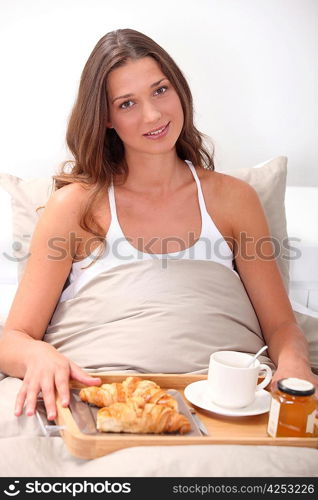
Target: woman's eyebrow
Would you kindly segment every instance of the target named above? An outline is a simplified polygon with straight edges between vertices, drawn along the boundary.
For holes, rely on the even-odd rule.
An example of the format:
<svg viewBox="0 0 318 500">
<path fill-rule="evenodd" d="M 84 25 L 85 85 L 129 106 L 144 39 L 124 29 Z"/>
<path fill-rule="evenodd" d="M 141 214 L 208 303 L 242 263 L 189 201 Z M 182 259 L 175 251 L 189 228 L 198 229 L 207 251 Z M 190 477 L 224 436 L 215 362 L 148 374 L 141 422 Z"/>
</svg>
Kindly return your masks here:
<svg viewBox="0 0 318 500">
<path fill-rule="evenodd" d="M 112 104 L 117 100 L 119 99 L 132 97 L 135 95 L 130 93 L 131 94 L 127 94 L 120 96 L 117 97 L 112 100 Z M 150 85 L 150 88 L 156 87 L 158 85 L 164 80 L 168 78 L 165 77 L 159 80 L 160 81 L 154 82 L 154 83 Z"/>
</svg>

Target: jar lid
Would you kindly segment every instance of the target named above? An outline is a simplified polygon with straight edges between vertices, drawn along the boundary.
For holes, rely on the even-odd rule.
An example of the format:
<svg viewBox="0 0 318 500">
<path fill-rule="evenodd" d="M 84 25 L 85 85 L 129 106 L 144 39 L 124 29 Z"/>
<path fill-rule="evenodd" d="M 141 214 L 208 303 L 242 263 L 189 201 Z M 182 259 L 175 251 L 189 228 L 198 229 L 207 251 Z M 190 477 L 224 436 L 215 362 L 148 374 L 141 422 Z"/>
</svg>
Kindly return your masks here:
<svg viewBox="0 0 318 500">
<path fill-rule="evenodd" d="M 299 396 L 306 396 L 311 395 L 315 393 L 315 389 L 314 385 L 310 382 L 306 380 L 291 377 L 291 378 L 280 379 L 277 384 L 278 389 L 288 394 Z"/>
</svg>

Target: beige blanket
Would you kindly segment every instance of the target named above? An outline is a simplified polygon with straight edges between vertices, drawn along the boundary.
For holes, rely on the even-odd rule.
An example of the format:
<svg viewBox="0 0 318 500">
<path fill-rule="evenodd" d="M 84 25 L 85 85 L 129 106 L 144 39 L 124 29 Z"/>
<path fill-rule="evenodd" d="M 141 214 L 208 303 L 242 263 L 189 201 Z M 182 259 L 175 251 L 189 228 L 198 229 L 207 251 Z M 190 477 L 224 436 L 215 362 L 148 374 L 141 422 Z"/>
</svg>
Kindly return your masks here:
<svg viewBox="0 0 318 500">
<path fill-rule="evenodd" d="M 45 340 L 53 345 L 79 365 L 92 371 L 129 370 L 140 372 L 175 373 L 206 372 L 211 352 L 223 349 L 255 353 L 264 343 L 257 317 L 239 276 L 224 265 L 208 261 L 176 260 L 169 259 L 165 261 L 153 260 L 123 265 L 101 273 L 81 288 L 74 298 L 58 304 L 47 330 Z M 274 367 L 269 359 L 264 356 L 262 360 Z"/>
</svg>

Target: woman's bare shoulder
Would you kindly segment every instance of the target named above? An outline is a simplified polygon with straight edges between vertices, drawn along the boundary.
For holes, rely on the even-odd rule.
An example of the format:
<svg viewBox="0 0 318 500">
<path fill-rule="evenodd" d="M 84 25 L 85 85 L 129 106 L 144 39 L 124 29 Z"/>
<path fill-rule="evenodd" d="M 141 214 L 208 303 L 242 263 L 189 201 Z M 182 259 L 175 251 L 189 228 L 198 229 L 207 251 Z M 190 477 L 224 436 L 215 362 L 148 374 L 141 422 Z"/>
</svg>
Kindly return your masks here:
<svg viewBox="0 0 318 500">
<path fill-rule="evenodd" d="M 228 174 L 224 172 L 213 171 L 201 168 L 197 168 L 196 170 L 200 179 L 212 186 L 216 185 L 218 188 L 227 189 L 234 189 L 237 191 L 239 191 L 251 185 L 243 180 L 232 175 Z"/>
<path fill-rule="evenodd" d="M 255 190 L 250 184 L 243 180 L 222 172 L 210 171 L 202 171 L 198 172 L 206 203 L 207 210 L 223 235 L 229 235 L 234 236 L 240 226 L 243 214 L 250 214 L 259 208 L 259 201 L 258 196 Z"/>
<path fill-rule="evenodd" d="M 107 189 L 100 189 L 97 194 L 92 192 L 95 186 L 77 183 L 73 183 L 64 186 L 55 192 L 51 201 L 57 218 L 62 220 L 61 224 L 69 233 L 73 233 L 76 237 L 77 245 L 73 256 L 76 261 L 84 258 L 94 250 L 101 243 L 96 238 L 92 238 L 92 232 L 83 228 L 83 216 L 87 211 L 89 202 L 90 206 L 89 211 L 90 229 L 96 231 L 104 236 L 107 232 L 110 222 L 110 212 Z M 65 216 L 67 213 L 67 221 Z M 93 205 L 90 205 L 91 200 Z"/>
<path fill-rule="evenodd" d="M 66 205 L 70 206 L 74 205 L 74 208 L 78 208 L 79 204 L 87 200 L 88 197 L 91 190 L 91 187 L 90 187 L 78 182 L 74 182 L 66 185 L 54 191 L 50 197 L 49 201 L 54 201 L 55 204 L 64 206 Z"/>
<path fill-rule="evenodd" d="M 227 206 L 232 209 L 236 207 L 239 204 L 244 203 L 244 201 L 252 196 L 255 196 L 256 192 L 254 188 L 247 182 L 232 175 L 221 172 L 204 170 L 204 169 L 197 170 L 200 179 L 206 190 L 223 208 Z"/>
<path fill-rule="evenodd" d="M 89 199 L 90 194 L 92 190 L 92 187 L 76 182 L 65 185 L 52 193 L 45 206 L 46 213 L 51 213 L 54 217 L 54 215 L 60 220 L 62 224 L 68 225 L 74 225 L 80 228 L 80 220 Z"/>
</svg>

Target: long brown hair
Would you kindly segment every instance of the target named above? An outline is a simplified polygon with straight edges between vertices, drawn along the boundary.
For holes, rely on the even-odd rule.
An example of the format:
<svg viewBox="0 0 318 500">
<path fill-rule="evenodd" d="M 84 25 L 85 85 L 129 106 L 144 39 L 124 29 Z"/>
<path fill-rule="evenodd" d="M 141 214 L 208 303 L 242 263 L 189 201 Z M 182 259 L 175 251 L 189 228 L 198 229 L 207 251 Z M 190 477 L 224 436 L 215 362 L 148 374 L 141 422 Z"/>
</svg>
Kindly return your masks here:
<svg viewBox="0 0 318 500">
<path fill-rule="evenodd" d="M 90 189 L 88 202 L 82 214 L 80 222 L 81 227 L 103 241 L 102 229 L 92 217 L 92 208 L 94 203 L 110 184 L 112 175 L 120 175 L 124 183 L 128 174 L 128 168 L 125 158 L 124 145 L 114 129 L 107 128 L 108 115 L 107 92 L 106 86 L 108 76 L 112 70 L 124 65 L 128 59 L 134 60 L 149 56 L 156 61 L 179 95 L 184 115 L 184 122 L 182 130 L 176 144 L 176 151 L 179 158 L 183 160 L 190 160 L 193 164 L 206 169 L 214 170 L 213 155 L 215 151 L 211 142 L 211 152 L 203 145 L 203 138 L 209 139 L 206 135 L 199 132 L 195 127 L 193 121 L 193 101 L 190 89 L 186 80 L 178 66 L 166 51 L 149 37 L 137 31 L 130 29 L 120 29 L 108 33 L 99 40 L 88 59 L 82 73 L 77 98 L 71 112 L 66 135 L 67 146 L 73 155 L 74 159 L 63 162 L 59 173 L 53 176 L 56 190 L 70 183 L 78 182 Z M 66 171 L 66 166 L 71 167 L 70 171 Z"/>
</svg>

